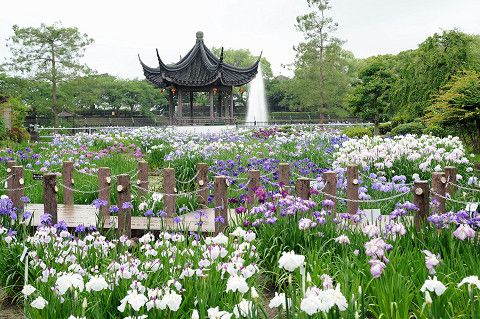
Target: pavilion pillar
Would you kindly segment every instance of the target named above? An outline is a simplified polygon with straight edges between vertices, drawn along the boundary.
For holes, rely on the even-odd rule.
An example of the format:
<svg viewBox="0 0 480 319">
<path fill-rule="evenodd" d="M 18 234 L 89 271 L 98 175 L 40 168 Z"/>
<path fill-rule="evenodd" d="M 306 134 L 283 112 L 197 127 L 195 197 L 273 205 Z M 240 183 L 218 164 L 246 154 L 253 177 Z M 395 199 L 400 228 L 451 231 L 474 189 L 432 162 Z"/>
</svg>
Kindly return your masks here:
<svg viewBox="0 0 480 319">
<path fill-rule="evenodd" d="M 234 107 L 233 90 L 233 86 L 232 89 L 230 93 L 230 102 L 229 100 L 230 108 L 230 112 L 229 117 L 230 115 L 230 119 L 233 123 L 234 113 Z"/>
<path fill-rule="evenodd" d="M 229 113 L 229 104 L 228 102 L 230 94 L 225 93 L 224 97 L 222 98 L 223 102 L 223 109 L 224 117 L 228 118 L 230 116 Z"/>
<path fill-rule="evenodd" d="M 183 93 L 179 88 L 178 93 L 178 98 L 177 115 L 180 120 L 182 117 L 182 93 Z"/>
<path fill-rule="evenodd" d="M 219 89 L 218 94 L 218 99 L 219 103 L 218 108 L 218 117 L 221 118 L 222 116 L 222 95 L 223 95 L 221 91 Z"/>
<path fill-rule="evenodd" d="M 214 116 L 214 102 L 213 93 L 211 89 L 209 92 L 209 96 L 210 112 L 210 118 L 213 122 Z"/>
<path fill-rule="evenodd" d="M 171 89 L 169 91 L 169 125 L 173 125 L 174 109 L 173 93 Z"/>
<path fill-rule="evenodd" d="M 194 97 L 194 93 L 192 90 L 190 93 L 190 117 L 193 125 L 193 107 Z"/>
</svg>

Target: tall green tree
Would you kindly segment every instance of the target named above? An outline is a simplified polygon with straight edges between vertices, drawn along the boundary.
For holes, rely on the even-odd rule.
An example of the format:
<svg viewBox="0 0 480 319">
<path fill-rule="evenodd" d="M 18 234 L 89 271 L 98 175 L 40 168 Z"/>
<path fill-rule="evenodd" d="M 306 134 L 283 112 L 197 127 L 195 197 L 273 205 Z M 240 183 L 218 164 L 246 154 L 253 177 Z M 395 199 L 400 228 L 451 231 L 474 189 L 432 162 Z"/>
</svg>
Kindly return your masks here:
<svg viewBox="0 0 480 319">
<path fill-rule="evenodd" d="M 349 103 L 352 108 L 353 113 L 360 115 L 363 119 L 373 121 L 374 125 L 374 133 L 378 135 L 380 121 L 385 120 L 388 114 L 391 114 L 391 106 L 390 101 L 391 87 L 395 79 L 392 69 L 393 60 L 393 56 L 386 55 L 369 58 L 363 61 L 363 65 L 359 71 L 358 78 L 359 82 L 355 86 L 349 98 Z"/>
<path fill-rule="evenodd" d="M 442 89 L 440 93 L 436 96 L 433 104 L 429 107 L 425 117 L 426 122 L 431 125 L 441 125 L 453 129 L 464 137 L 465 140 L 469 141 L 474 148 L 476 152 L 480 152 L 480 72 L 474 71 L 464 71 L 454 76 Z"/>
<path fill-rule="evenodd" d="M 51 96 L 50 93 L 50 87 L 47 83 L 19 77 L 18 76 L 12 77 L 4 73 L 0 73 L 0 94 L 6 95 L 20 99 L 24 104 L 28 106 L 30 115 L 43 114 L 49 114 Z"/>
<path fill-rule="evenodd" d="M 258 60 L 258 56 L 253 55 L 248 49 L 224 49 L 224 61 L 229 64 L 233 65 L 233 66 L 245 68 L 250 66 Z M 270 62 L 264 57 L 261 57 L 260 62 L 262 66 L 262 72 L 265 80 L 270 80 L 273 76 Z M 212 47 L 212 51 L 215 55 L 220 56 L 221 52 L 221 48 Z"/>
<path fill-rule="evenodd" d="M 250 66 L 258 60 L 258 56 L 254 56 L 248 49 L 225 49 L 224 52 L 224 60 L 225 62 L 234 66 L 239 67 L 245 68 Z M 268 83 L 273 79 L 273 74 L 270 63 L 265 57 L 261 57 L 260 62 L 264 79 L 264 80 L 268 89 Z M 245 107 L 247 104 L 247 96 L 244 92 L 248 91 L 248 88 L 243 87 L 242 89 L 234 87 L 234 97 L 236 105 L 240 105 Z M 220 56 L 221 52 L 221 48 L 212 47 L 212 51 L 215 55 Z"/>
<path fill-rule="evenodd" d="M 77 112 L 86 112 L 95 113 L 96 110 L 111 110 L 117 112 L 122 109 L 127 109 L 132 113 L 139 111 L 145 115 L 149 115 L 155 110 L 159 110 L 168 104 L 166 97 L 145 80 L 136 80 L 122 79 L 106 74 L 91 75 L 75 79 L 65 83 L 62 87 L 61 93 L 70 109 Z"/>
<path fill-rule="evenodd" d="M 319 111 L 322 117 L 326 114 L 335 115 L 346 114 L 344 101 L 352 80 L 355 67 L 355 59 L 351 53 L 342 49 L 343 42 L 332 34 L 337 30 L 338 24 L 332 18 L 327 16 L 327 11 L 331 9 L 329 0 L 307 0 L 310 12 L 297 18 L 296 29 L 303 33 L 305 41 L 299 44 L 295 49 L 297 53 L 295 64 L 295 75 L 290 84 L 290 96 L 284 101 L 295 109 L 315 109 Z"/>
<path fill-rule="evenodd" d="M 421 43 L 417 49 L 401 52 L 395 58 L 396 62 L 393 68 L 396 75 L 396 80 L 392 87 L 391 103 L 397 106 L 400 114 L 408 120 L 423 116 L 425 111 L 441 88 L 448 83 L 457 72 L 464 70 L 480 70 L 480 36 L 463 33 L 457 30 L 450 30 L 434 34 Z"/>
<path fill-rule="evenodd" d="M 58 128 L 58 114 L 61 110 L 58 98 L 58 88 L 59 84 L 76 77 L 89 71 L 88 67 L 80 62 L 86 47 L 94 41 L 89 36 L 81 33 L 74 27 L 64 27 L 58 23 L 52 25 L 41 24 L 40 27 L 20 27 L 14 24 L 13 29 L 14 35 L 8 39 L 8 47 L 10 48 L 12 55 L 11 61 L 7 64 L 10 70 L 30 76 L 33 79 L 49 83 L 51 90 L 51 110 L 54 116 L 54 126 Z"/>
</svg>

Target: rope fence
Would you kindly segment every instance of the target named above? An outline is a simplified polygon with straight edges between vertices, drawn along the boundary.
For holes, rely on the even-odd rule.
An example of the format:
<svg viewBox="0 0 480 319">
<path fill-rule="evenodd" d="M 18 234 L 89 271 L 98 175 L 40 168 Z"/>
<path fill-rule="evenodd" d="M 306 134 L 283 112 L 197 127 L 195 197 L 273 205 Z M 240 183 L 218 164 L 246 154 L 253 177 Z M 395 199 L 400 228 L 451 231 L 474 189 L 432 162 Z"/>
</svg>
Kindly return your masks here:
<svg viewBox="0 0 480 319">
<path fill-rule="evenodd" d="M 445 212 L 445 201 L 465 205 L 471 205 L 471 201 L 452 198 L 454 194 L 446 195 L 447 186 L 452 186 L 456 188 L 478 193 L 480 189 L 460 185 L 443 172 L 433 172 L 431 181 L 416 181 L 408 183 L 395 184 L 394 194 L 383 198 L 371 199 L 360 199 L 360 186 L 359 176 L 367 177 L 355 165 L 348 165 L 345 176 L 340 176 L 335 172 L 329 171 L 315 178 L 309 178 L 291 170 L 289 164 L 281 163 L 278 170 L 273 170 L 263 175 L 257 170 L 250 170 L 246 178 L 233 177 L 222 175 L 214 176 L 214 181 L 208 180 L 209 172 L 206 163 L 198 163 L 196 174 L 188 180 L 182 181 L 176 178 L 174 168 L 163 168 L 163 191 L 159 192 L 149 187 L 148 174 L 148 164 L 144 161 L 139 161 L 137 168 L 125 173 L 110 176 L 110 168 L 97 168 L 97 175 L 89 174 L 98 178 L 98 185 L 89 189 L 79 189 L 74 187 L 73 172 L 79 170 L 74 167 L 72 162 L 63 162 L 62 178 L 58 181 L 60 173 L 47 173 L 43 174 L 44 204 L 44 210 L 57 215 L 58 191 L 60 187 L 64 190 L 63 196 L 64 204 L 73 204 L 73 193 L 86 194 L 98 194 L 98 198 L 110 204 L 111 192 L 111 183 L 115 178 L 118 208 L 123 203 L 131 201 L 133 189 L 138 194 L 146 194 L 163 198 L 165 210 L 168 216 L 175 216 L 176 210 L 176 197 L 184 197 L 197 196 L 198 207 L 208 207 L 213 199 L 215 219 L 226 220 L 228 226 L 228 195 L 248 190 L 247 203 L 254 203 L 255 188 L 268 184 L 278 188 L 287 189 L 289 193 L 304 199 L 310 199 L 313 193 L 323 195 L 325 199 L 333 199 L 335 207 L 337 202 L 347 203 L 347 213 L 354 214 L 358 211 L 360 204 L 373 204 L 385 202 L 392 202 L 408 195 L 413 195 L 413 203 L 419 209 L 415 214 L 416 226 L 429 215 L 431 200 L 436 198 L 439 203 L 439 213 Z M 8 187 L 0 191 L 7 191 L 13 202 L 20 203 L 20 195 L 23 196 L 25 190 L 38 186 L 38 184 L 24 185 L 23 174 L 24 167 L 14 165 L 8 170 L 9 174 L 2 182 L 8 181 Z M 177 191 L 177 184 L 183 185 L 195 183 L 196 187 L 191 191 Z M 237 183 L 230 185 L 231 180 L 247 180 L 240 188 Z M 109 217 L 108 209 L 101 208 L 101 215 Z M 295 181 L 295 185 L 290 185 L 292 175 L 298 177 Z M 125 230 L 125 223 L 121 227 L 120 222 L 118 228 Z M 135 183 L 131 182 L 138 176 Z M 311 183 L 317 181 L 317 186 Z M 275 179 L 270 177 L 276 174 Z M 400 190 L 396 187 L 405 187 Z"/>
<path fill-rule="evenodd" d="M 456 183 L 448 182 L 447 182 L 448 184 L 458 188 L 460 189 L 467 190 L 472 192 L 476 192 L 480 193 L 480 189 L 477 189 L 463 186 Z"/>
<path fill-rule="evenodd" d="M 193 182 L 198 176 L 199 175 L 199 171 L 197 171 L 197 173 L 189 180 L 185 181 L 181 181 L 177 179 L 176 180 L 177 183 L 184 184 L 189 184 Z"/>
</svg>

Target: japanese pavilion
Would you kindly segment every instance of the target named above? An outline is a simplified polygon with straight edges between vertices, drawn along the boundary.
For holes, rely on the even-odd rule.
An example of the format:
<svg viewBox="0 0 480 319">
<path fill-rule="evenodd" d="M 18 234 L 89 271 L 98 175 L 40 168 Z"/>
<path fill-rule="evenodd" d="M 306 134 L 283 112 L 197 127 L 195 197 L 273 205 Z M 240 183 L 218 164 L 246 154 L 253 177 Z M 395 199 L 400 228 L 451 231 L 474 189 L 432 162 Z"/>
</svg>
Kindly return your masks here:
<svg viewBox="0 0 480 319">
<path fill-rule="evenodd" d="M 234 111 L 233 86 L 240 87 L 248 83 L 256 76 L 260 58 L 251 66 L 247 68 L 239 68 L 224 62 L 223 48 L 222 47 L 220 57 L 215 56 L 203 42 L 203 32 L 199 31 L 196 35 L 196 42 L 192 49 L 178 62 L 174 64 L 165 64 L 161 59 L 157 48 L 157 54 L 159 66 L 155 68 L 145 65 L 139 57 L 146 79 L 163 92 L 166 88 L 169 93 L 169 118 L 170 124 L 183 124 L 229 123 L 235 123 Z M 193 92 L 209 92 L 210 118 L 193 118 Z M 189 93 L 190 117 L 183 117 L 184 97 Z M 175 95 L 178 104 L 174 107 L 174 99 Z M 217 104 L 213 96 L 218 96 Z"/>
</svg>

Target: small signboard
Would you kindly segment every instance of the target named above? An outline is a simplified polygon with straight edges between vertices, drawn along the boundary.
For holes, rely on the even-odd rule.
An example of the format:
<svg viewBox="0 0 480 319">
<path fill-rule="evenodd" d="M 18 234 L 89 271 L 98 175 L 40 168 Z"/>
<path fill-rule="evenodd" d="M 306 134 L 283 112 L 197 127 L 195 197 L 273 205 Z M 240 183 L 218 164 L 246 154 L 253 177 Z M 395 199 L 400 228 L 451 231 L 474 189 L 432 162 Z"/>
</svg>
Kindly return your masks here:
<svg viewBox="0 0 480 319">
<path fill-rule="evenodd" d="M 315 190 L 319 190 L 323 189 L 324 185 L 325 185 L 323 181 L 315 180 L 311 180 L 310 183 L 310 188 L 317 189 Z"/>
<path fill-rule="evenodd" d="M 467 204 L 465 209 L 469 214 L 472 219 L 478 211 L 479 203 L 474 203 L 472 202 Z"/>
<path fill-rule="evenodd" d="M 43 180 L 43 174 L 41 173 L 33 173 L 33 180 Z"/>
<path fill-rule="evenodd" d="M 479 204 L 477 203 L 468 203 L 466 207 L 466 211 L 471 212 L 476 212 L 478 208 Z"/>
<path fill-rule="evenodd" d="M 362 210 L 365 215 L 366 219 L 368 224 L 376 224 L 376 223 L 379 219 L 381 217 L 381 213 L 380 209 L 365 209 L 363 210 Z"/>
</svg>

